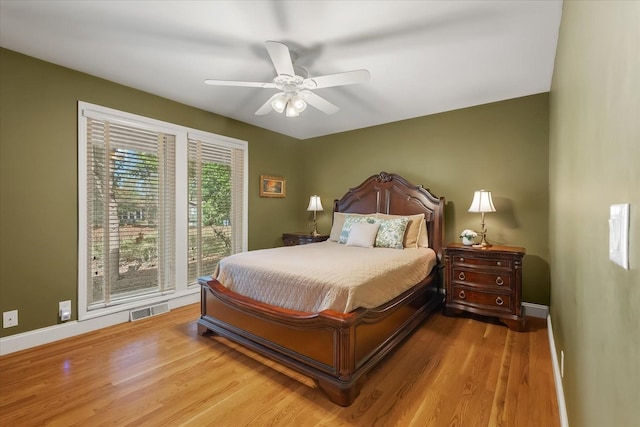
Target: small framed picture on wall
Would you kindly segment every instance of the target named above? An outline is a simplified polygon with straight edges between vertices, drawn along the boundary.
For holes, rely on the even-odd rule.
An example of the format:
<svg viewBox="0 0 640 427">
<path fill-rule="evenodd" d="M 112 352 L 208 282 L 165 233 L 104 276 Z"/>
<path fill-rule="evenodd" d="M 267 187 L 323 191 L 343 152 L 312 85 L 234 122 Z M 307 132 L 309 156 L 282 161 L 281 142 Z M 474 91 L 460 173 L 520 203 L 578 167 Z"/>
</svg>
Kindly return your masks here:
<svg viewBox="0 0 640 427">
<path fill-rule="evenodd" d="M 284 198 L 286 194 L 286 182 L 285 178 L 276 176 L 260 175 L 260 191 L 259 193 L 260 197 L 275 197 Z"/>
</svg>

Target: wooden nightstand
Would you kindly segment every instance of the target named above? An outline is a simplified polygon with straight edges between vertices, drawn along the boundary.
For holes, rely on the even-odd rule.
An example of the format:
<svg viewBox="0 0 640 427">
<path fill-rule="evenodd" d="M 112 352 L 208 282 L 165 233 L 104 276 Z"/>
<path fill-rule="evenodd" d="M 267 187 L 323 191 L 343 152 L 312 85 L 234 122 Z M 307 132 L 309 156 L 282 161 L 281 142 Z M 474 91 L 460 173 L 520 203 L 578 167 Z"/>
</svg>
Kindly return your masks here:
<svg viewBox="0 0 640 427">
<path fill-rule="evenodd" d="M 292 233 L 283 233 L 282 238 L 285 246 L 303 245 L 305 244 L 326 241 L 329 237 L 329 235 L 320 235 L 314 236 L 308 233 L 296 232 Z"/>
<path fill-rule="evenodd" d="M 445 314 L 459 314 L 462 310 L 480 315 L 497 317 L 512 330 L 520 331 L 524 330 L 525 311 L 521 303 L 522 273 L 522 261 L 526 248 L 505 246 L 492 246 L 485 248 L 477 248 L 455 243 L 446 246 L 444 250 L 445 258 L 445 285 L 446 291 Z"/>
</svg>

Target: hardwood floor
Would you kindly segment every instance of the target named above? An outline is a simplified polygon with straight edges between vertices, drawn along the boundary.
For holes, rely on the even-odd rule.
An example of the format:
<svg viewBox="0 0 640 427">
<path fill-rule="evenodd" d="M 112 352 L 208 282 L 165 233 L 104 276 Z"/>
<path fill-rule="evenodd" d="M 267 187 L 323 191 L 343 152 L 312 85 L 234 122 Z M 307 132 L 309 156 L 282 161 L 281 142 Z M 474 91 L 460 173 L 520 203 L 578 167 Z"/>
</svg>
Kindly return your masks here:
<svg viewBox="0 0 640 427">
<path fill-rule="evenodd" d="M 544 319 L 527 318 L 527 331 L 519 333 L 508 330 L 505 326 L 466 318 L 449 318 L 436 313 L 368 375 L 360 395 L 350 407 L 344 408 L 331 403 L 311 380 L 222 338 L 198 336 L 195 330 L 200 305 L 191 305 L 154 318 L 123 324 L 51 344 L 0 357 L 0 426 L 58 425 L 206 426 L 559 426 L 559 419 L 546 326 Z"/>
</svg>

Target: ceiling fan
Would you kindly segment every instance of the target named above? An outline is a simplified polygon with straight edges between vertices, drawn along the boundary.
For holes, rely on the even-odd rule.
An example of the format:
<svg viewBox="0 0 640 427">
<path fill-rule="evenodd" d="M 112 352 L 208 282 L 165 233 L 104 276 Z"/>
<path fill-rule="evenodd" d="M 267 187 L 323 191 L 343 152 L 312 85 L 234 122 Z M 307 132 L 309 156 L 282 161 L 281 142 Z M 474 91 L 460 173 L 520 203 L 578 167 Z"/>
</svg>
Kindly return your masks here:
<svg viewBox="0 0 640 427">
<path fill-rule="evenodd" d="M 254 114 L 259 115 L 264 115 L 269 113 L 272 109 L 280 114 L 284 112 L 287 117 L 295 117 L 305 110 L 308 104 L 327 114 L 332 114 L 338 111 L 338 107 L 312 91 L 316 89 L 367 82 L 370 78 L 370 71 L 363 69 L 313 77 L 303 76 L 296 74 L 289 49 L 285 44 L 275 41 L 267 41 L 265 44 L 269 55 L 277 73 L 272 82 L 254 82 L 208 79 L 204 82 L 209 85 L 255 87 L 270 89 L 277 89 L 281 91 L 268 99 Z M 307 74 L 303 68 L 299 73 Z"/>
</svg>

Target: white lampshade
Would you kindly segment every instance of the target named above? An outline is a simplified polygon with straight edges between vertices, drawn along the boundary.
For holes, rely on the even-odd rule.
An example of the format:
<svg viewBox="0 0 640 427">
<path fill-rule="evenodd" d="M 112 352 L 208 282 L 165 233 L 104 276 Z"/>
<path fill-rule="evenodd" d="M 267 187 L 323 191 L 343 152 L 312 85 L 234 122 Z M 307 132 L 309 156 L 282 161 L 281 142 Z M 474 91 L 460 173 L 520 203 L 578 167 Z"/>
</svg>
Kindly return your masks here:
<svg viewBox="0 0 640 427">
<path fill-rule="evenodd" d="M 274 99 L 271 103 L 272 108 L 273 108 L 275 112 L 282 113 L 283 112 L 286 106 L 287 102 L 287 97 L 283 95 L 279 97 Z"/>
<path fill-rule="evenodd" d="M 484 190 L 480 190 L 474 192 L 473 200 L 470 207 L 469 206 L 468 212 L 495 212 L 496 210 L 493 203 L 491 193 L 492 192 Z"/>
<path fill-rule="evenodd" d="M 289 100 L 286 105 L 285 109 L 285 113 L 286 117 L 297 117 L 299 114 L 297 110 L 295 108 L 292 102 Z"/>
<path fill-rule="evenodd" d="M 310 199 L 309 204 L 307 210 L 310 211 L 323 211 L 323 207 L 322 206 L 320 197 L 316 195 L 314 195 L 310 197 Z"/>
<path fill-rule="evenodd" d="M 293 106 L 294 109 L 299 113 L 303 112 L 306 108 L 308 104 L 304 101 L 300 95 L 297 94 L 291 98 L 290 102 Z"/>
</svg>

